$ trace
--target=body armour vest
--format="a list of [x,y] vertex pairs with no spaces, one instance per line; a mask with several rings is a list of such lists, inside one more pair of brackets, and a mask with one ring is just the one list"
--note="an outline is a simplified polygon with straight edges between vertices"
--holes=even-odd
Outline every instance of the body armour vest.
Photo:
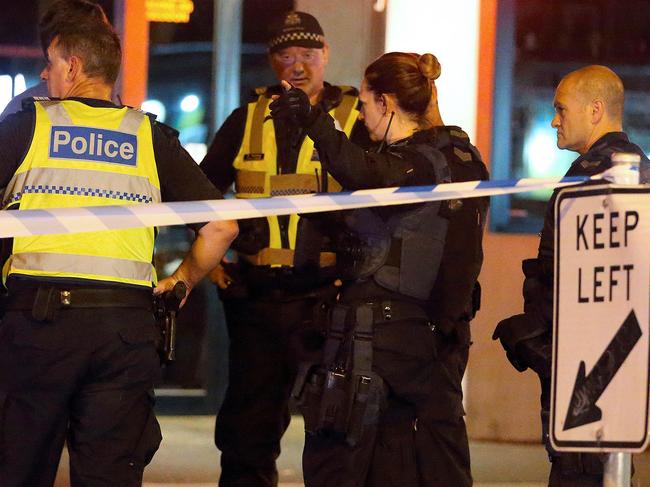
[[[441,212],[442,202],[430,202],[391,210],[389,216],[384,216],[381,208],[365,208],[351,211],[345,215],[344,220],[351,237],[346,243],[344,238],[342,252],[343,257],[340,268],[347,278],[371,278],[383,288],[417,299],[424,300],[428,299],[436,279],[442,256],[449,221]],[[450,182],[449,169],[444,158],[430,146],[421,144],[411,146],[426,156],[434,167],[437,181],[442,184]]]
[[[233,165],[236,170],[235,187],[237,198],[257,198],[340,191],[342,187],[330,176],[323,177],[321,164],[313,142],[309,137],[305,137],[299,152],[295,173],[280,175],[278,167],[276,137],[274,125],[270,118],[269,104],[273,101],[265,88],[257,90],[259,96],[257,101],[248,105],[245,130],[240,150],[234,161]],[[257,265],[292,266],[298,230],[299,216],[294,214],[290,216],[288,227],[288,241],[283,242],[279,221],[277,216],[267,217],[269,242],[261,242],[260,252],[254,256],[246,256],[249,262]],[[346,87],[340,87],[343,92],[341,102],[328,113],[336,120],[337,127],[349,136],[358,117],[356,91]]]
[[[161,202],[160,187],[153,149],[151,121],[145,113],[128,108],[92,107],[75,100],[42,100],[34,102],[35,116],[34,134],[27,153],[3,194],[3,209],[37,209],[65,207],[120,205]],[[153,266],[154,228],[139,228],[70,234],[63,227],[61,234],[13,238],[12,252],[3,269],[3,280],[13,274],[37,277],[86,279],[151,287],[156,280]]]

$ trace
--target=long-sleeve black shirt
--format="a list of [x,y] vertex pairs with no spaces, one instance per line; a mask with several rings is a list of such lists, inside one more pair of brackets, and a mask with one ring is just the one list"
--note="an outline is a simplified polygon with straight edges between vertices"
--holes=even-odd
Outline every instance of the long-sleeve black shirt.
[[418,145],[430,146],[430,150],[441,160],[445,160],[444,156],[435,147],[435,134],[431,131],[420,131],[407,138],[389,145],[381,152],[370,152],[352,142],[341,132],[335,129],[334,121],[327,113],[321,113],[307,129],[307,133],[314,141],[324,167],[347,190],[355,190],[399,186],[430,185],[439,182],[431,160],[414,147]]

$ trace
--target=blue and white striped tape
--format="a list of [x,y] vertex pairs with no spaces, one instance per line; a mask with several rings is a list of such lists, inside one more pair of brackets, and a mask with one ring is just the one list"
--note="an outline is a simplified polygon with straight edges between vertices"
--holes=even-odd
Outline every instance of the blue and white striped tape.
[[74,233],[142,227],[164,226],[220,220],[235,220],[267,216],[340,210],[377,206],[385,206],[518,193],[570,185],[582,182],[590,178],[583,177],[546,178],[491,181],[478,181],[411,187],[388,188],[336,193],[253,199],[205,200],[201,201],[127,205],[8,211],[0,211],[0,238],[36,235]]

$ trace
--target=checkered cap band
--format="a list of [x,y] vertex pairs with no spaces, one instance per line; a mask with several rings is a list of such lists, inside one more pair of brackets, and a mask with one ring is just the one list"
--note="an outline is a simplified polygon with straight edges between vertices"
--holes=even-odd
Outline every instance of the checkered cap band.
[[287,13],[282,19],[278,19],[279,23],[271,26],[268,44],[269,50],[272,53],[285,48],[293,46],[311,48],[324,48],[324,33],[322,28],[315,17],[305,12],[293,11]]
[[289,46],[297,46],[321,48],[324,46],[324,36],[320,34],[308,32],[293,32],[282,34],[274,38],[269,41],[269,49],[272,51],[280,49]]

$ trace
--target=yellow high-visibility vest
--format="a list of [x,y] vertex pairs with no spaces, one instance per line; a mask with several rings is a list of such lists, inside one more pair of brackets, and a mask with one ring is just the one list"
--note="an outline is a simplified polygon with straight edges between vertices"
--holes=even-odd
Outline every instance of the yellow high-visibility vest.
[[[28,152],[5,190],[2,209],[40,209],[66,207],[120,205],[161,202],[160,185],[154,156],[151,121],[145,113],[129,108],[92,107],[75,100],[35,100],[35,129]],[[3,281],[11,274],[43,277],[87,279],[151,287],[157,280],[152,262],[155,232],[154,228],[140,228],[71,234],[62,227],[62,234],[13,238],[13,252],[3,268]]]
[[[312,140],[306,135],[300,149],[295,174],[278,174],[277,148],[273,121],[269,119],[271,98],[266,94],[264,89],[258,89],[259,99],[248,105],[245,131],[240,149],[233,163],[236,172],[235,189],[237,198],[257,198],[315,193],[321,192],[322,168]],[[290,216],[288,230],[288,247],[283,246],[278,218],[274,216],[267,217],[269,229],[269,240],[258,254],[242,256],[255,265],[292,266],[299,218],[296,214]],[[328,113],[335,119],[337,127],[349,136],[359,114],[357,109],[358,97],[349,93],[350,87],[340,87],[343,92],[342,102]],[[328,174],[327,192],[336,192],[341,190],[341,185]],[[321,257],[321,265],[325,266],[334,264],[334,254],[324,253]]]

